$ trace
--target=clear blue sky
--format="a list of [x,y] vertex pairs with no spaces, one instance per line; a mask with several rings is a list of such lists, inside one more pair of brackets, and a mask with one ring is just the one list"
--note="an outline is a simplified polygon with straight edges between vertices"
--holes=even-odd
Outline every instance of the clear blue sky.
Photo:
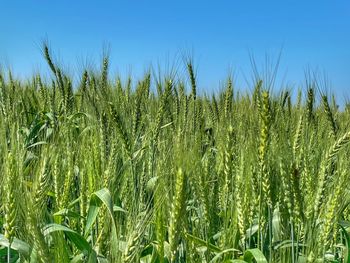
[[[171,64],[185,52],[193,52],[198,75],[199,89],[206,91],[214,91],[218,89],[219,82],[225,80],[228,73],[233,72],[239,89],[243,90],[246,86],[245,77],[251,80],[250,53],[254,56],[261,70],[266,56],[276,59],[283,46],[278,80],[293,87],[303,84],[304,72],[308,68],[326,73],[331,84],[330,88],[341,98],[345,95],[350,84],[350,1],[217,1],[126,1],[55,1],[31,0],[21,1],[9,0],[1,2],[0,29],[0,64],[5,68],[10,66],[17,76],[26,77],[37,71],[45,72],[47,68],[40,52],[40,42],[47,38],[57,58],[73,72],[80,70],[85,61],[99,63],[104,45],[110,46],[111,64],[111,72],[125,74],[130,72],[138,76],[152,63]],[[179,71],[184,70],[179,65]]]

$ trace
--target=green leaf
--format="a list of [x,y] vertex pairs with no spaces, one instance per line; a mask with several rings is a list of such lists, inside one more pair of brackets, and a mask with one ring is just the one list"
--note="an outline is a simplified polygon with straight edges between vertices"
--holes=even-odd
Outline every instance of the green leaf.
[[118,206],[114,205],[113,207],[113,211],[116,212],[120,212],[127,213],[127,211],[122,208]]
[[140,255],[140,262],[143,263],[157,263],[164,262],[164,263],[168,262],[167,258],[165,256],[161,262],[161,257],[159,253],[158,248],[159,244],[157,243],[150,243],[143,249]]
[[344,227],[346,227],[344,228],[350,227],[350,222],[345,220],[339,220],[339,224]]
[[65,226],[57,224],[52,223],[47,225],[43,228],[43,234],[46,236],[54,232],[60,231],[64,232],[67,237],[76,245],[79,250],[84,251],[90,251],[93,249],[92,248],[85,238],[80,235],[80,234],[69,228]]
[[98,257],[98,262],[101,263],[109,263],[109,261],[104,257],[98,256],[97,259]]
[[[0,262],[8,262],[8,248],[6,247],[1,249],[0,250]],[[18,251],[14,250],[15,249],[10,249],[10,263],[14,263],[19,259],[19,255]]]
[[150,178],[147,183],[146,186],[146,191],[149,193],[153,193],[157,184],[158,178],[158,176],[157,176]]
[[82,197],[79,197],[77,198],[70,203],[68,204],[67,208],[71,208],[72,207],[76,204],[80,202],[81,198]]
[[[29,259],[31,247],[25,242],[16,238],[14,238],[11,244],[11,249],[18,251],[20,254]],[[3,236],[5,235],[0,234],[0,245],[6,247],[10,246],[9,245],[9,241]]]
[[187,233],[185,233],[185,237],[189,240],[197,244],[202,246],[206,246],[208,249],[209,250],[213,252],[220,253],[222,250],[218,247],[204,240]]
[[60,216],[72,218],[80,218],[81,216],[77,213],[68,209],[63,209],[53,214],[55,216]]
[[32,263],[36,263],[40,260],[38,260],[38,255],[36,250],[35,247],[34,247],[31,252],[30,257],[30,258],[29,262]]
[[95,192],[91,195],[89,208],[87,218],[86,220],[85,233],[86,238],[88,236],[93,225],[96,220],[99,210],[102,205],[105,205],[110,216],[112,222],[111,227],[111,241],[110,243],[112,247],[111,249],[113,255],[112,256],[118,251],[118,241],[117,237],[116,226],[114,218],[114,206],[111,195],[108,189],[104,188],[100,190],[96,192]]
[[82,112],[79,112],[72,114],[67,117],[68,121],[75,121],[73,120],[77,119],[81,117],[84,117],[90,119],[91,119],[91,116],[89,114]]
[[84,254],[82,253],[77,255],[69,262],[72,263],[78,263],[83,262],[84,256]]
[[61,231],[62,231],[71,242],[75,244],[75,245],[79,250],[83,252],[88,253],[89,257],[88,262],[97,262],[97,254],[83,236],[71,229],[65,226],[57,224],[47,224],[43,229],[43,234],[46,236],[54,232]]
[[109,190],[106,188],[104,188],[100,190],[96,192],[95,192],[91,195],[90,202],[85,229],[85,236],[87,236],[88,235],[91,228],[95,221],[98,214],[99,210],[103,203],[105,205],[108,211],[111,216],[112,221],[114,222],[113,210],[114,206]]
[[239,251],[239,250],[232,248],[228,249],[226,249],[217,254],[210,262],[211,263],[218,262],[218,260],[220,260],[223,255],[230,252],[235,252]]
[[349,263],[350,263],[350,238],[349,234],[346,230],[342,224],[340,224],[340,227],[345,237],[346,246],[346,250],[347,250],[345,254],[345,258],[344,262]]
[[248,239],[258,232],[259,226],[258,224],[256,224],[252,225],[248,230],[247,228],[246,234],[246,238]]
[[43,145],[48,143],[45,141],[39,141],[41,142],[37,142],[27,146],[27,149],[29,149],[39,145]]
[[298,243],[297,241],[292,242],[292,240],[286,240],[282,241],[276,244],[274,247],[275,250],[279,249],[290,248],[293,246],[298,247],[305,247],[306,245],[302,243]]
[[279,209],[278,205],[274,210],[273,212],[272,225],[272,236],[273,236],[275,241],[280,241],[282,237],[282,231],[281,214],[279,210]]
[[268,262],[262,252],[258,249],[249,249],[245,251],[244,256],[244,260],[249,263],[253,263],[254,262],[253,259],[254,259],[256,263],[268,263]]

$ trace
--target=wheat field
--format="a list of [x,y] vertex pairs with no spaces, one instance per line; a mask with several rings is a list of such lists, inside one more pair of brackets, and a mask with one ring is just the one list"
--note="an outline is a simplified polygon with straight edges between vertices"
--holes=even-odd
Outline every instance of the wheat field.
[[334,98],[320,89],[317,80],[310,78],[294,99],[288,89],[278,91],[272,90],[263,78],[257,79],[250,91],[240,92],[234,88],[232,79],[228,78],[222,91],[211,95],[197,94],[197,77],[191,60],[184,62],[188,74],[182,77],[170,75],[156,76],[150,71],[142,78],[122,81],[120,77],[110,78],[108,57],[103,58],[100,71],[84,71],[77,85],[53,60],[49,48],[44,44],[43,53],[51,72],[50,81],[37,75],[26,81],[13,78],[10,72],[0,71],[0,262],[141,262],[145,263],[204,262],[260,263],[269,262],[293,263],[314,262],[350,262],[350,168],[350,111],[339,109]]

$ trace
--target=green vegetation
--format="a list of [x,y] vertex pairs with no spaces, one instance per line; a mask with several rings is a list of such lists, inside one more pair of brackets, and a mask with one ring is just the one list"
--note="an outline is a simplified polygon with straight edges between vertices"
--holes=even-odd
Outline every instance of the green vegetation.
[[258,79],[251,95],[236,93],[230,77],[223,92],[209,96],[197,94],[196,76],[192,63],[187,62],[188,77],[185,81],[170,75],[153,78],[150,73],[133,85],[131,78],[124,83],[119,77],[113,82],[108,75],[108,58],[104,56],[100,73],[84,71],[78,87],[73,88],[72,80],[51,58],[49,49],[44,45],[44,54],[51,70],[52,82],[43,81],[39,75],[27,82],[16,80],[9,74],[0,73],[0,262],[7,262],[213,262],[287,262],[350,262],[350,216],[349,211],[350,157],[350,113],[339,110],[334,101],[322,93],[318,104],[317,83],[309,79],[304,97],[300,92],[295,104],[289,92],[272,93],[263,80]]

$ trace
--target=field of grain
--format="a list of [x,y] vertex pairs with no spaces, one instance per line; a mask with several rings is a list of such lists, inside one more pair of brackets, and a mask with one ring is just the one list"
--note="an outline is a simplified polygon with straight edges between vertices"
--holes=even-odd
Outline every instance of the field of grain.
[[145,263],[186,262],[278,263],[317,262],[350,262],[350,216],[349,211],[350,185],[350,113],[346,110],[340,110],[331,94],[323,93],[316,79],[308,78],[294,100],[289,90],[271,90],[266,80],[257,78],[255,85],[245,92],[238,92],[229,77],[222,92],[206,95],[197,95],[197,77],[191,60],[185,61],[186,75],[182,77],[169,75],[155,76],[152,71],[141,79],[120,80],[109,77],[108,57],[104,57],[99,72],[84,71],[78,85],[51,59],[50,50],[44,45],[44,55],[51,72],[51,81],[44,80],[38,75],[27,81],[14,79],[9,71],[0,73],[0,262],[141,262]]

